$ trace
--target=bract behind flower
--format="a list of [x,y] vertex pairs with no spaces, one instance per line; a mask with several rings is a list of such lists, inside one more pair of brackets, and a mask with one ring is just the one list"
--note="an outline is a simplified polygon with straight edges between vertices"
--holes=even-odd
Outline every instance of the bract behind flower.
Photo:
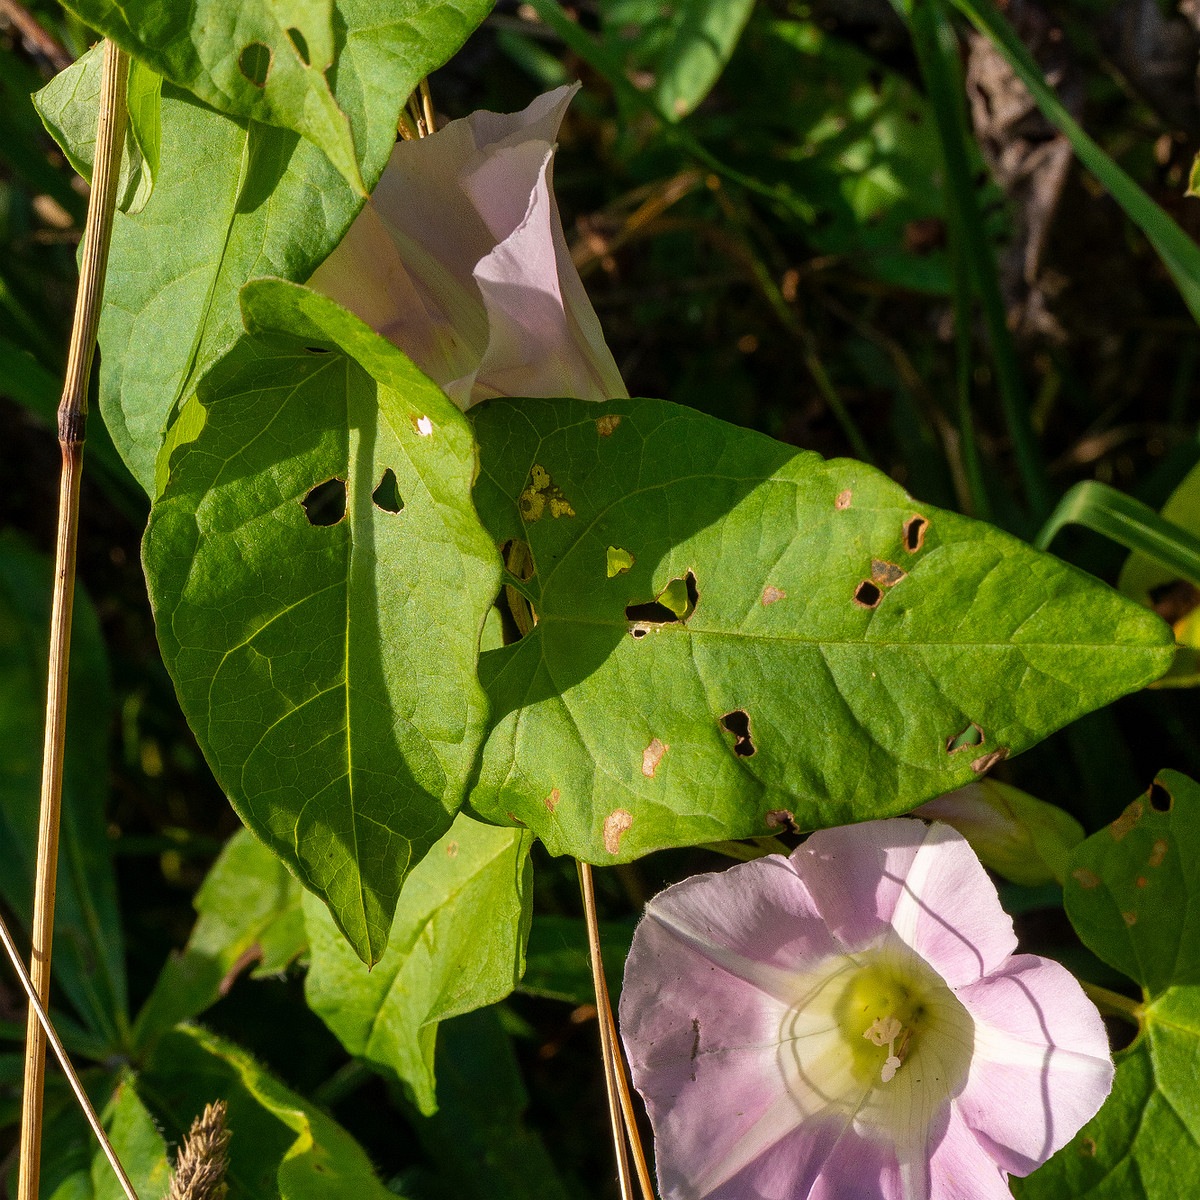
[[423,139],[398,143],[375,191],[340,245],[311,278],[309,285],[338,301],[400,347],[463,408],[497,395],[564,396],[600,400],[628,396],[569,252],[553,192],[553,158],[558,127],[576,87],[563,87],[537,98],[522,112],[509,115],[477,112]]
[[986,873],[961,835],[943,825],[893,819],[815,833],[787,859],[775,856],[686,880],[652,900],[633,940],[620,1005],[622,1034],[637,1087],[645,1097],[655,1132],[659,1182],[664,1200],[707,1197],[734,1200],[998,1200],[1009,1196],[1006,1173],[1026,1174],[1062,1145],[1097,1111],[1111,1085],[1112,1069],[1102,1022],[1076,981],[1060,965],[1032,956],[1011,956],[1016,938]]

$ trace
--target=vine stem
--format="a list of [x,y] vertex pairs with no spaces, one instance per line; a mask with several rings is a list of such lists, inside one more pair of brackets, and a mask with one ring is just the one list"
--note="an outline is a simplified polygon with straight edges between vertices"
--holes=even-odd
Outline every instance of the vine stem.
[[58,413],[58,432],[62,457],[54,586],[50,635],[49,668],[32,932],[30,976],[32,991],[27,1032],[22,1113],[20,1165],[17,1200],[38,1200],[46,1040],[40,1012],[48,1001],[56,885],[69,658],[78,526],[79,495],[87,412],[87,393],[103,294],[126,120],[126,87],[130,59],[111,42],[106,42],[101,86],[95,156],[81,266],[64,386]]
[[2,917],[0,917],[0,938],[42,1030],[49,1042],[88,1121],[128,1200],[139,1200],[137,1195],[74,1068],[45,1008],[38,996],[33,983]]
[[622,1200],[633,1200],[626,1150],[626,1135],[632,1150],[642,1200],[655,1200],[655,1192],[637,1126],[629,1085],[624,1066],[604,973],[591,865],[578,860],[577,865],[584,904],[589,944],[589,954],[598,1013],[602,1055]]
[[1080,979],[1081,985],[1084,991],[1102,1013],[1120,1017],[1140,1027],[1145,1009],[1144,1004],[1104,987]]

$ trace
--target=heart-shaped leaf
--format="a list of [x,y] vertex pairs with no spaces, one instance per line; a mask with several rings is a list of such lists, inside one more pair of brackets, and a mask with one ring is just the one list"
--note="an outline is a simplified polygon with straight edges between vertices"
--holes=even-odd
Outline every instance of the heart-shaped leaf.
[[461,802],[484,728],[486,706],[474,673],[480,629],[499,582],[496,555],[470,504],[475,449],[464,417],[400,351],[326,298],[281,281],[259,281],[243,292],[247,322],[253,329],[200,385],[205,422],[196,439],[175,451],[165,492],[152,511],[143,550],[162,651],[191,727],[242,818],[324,900],[360,956],[373,963],[383,952],[403,877],[447,828]]
[[537,624],[515,644],[482,655],[479,672],[493,704],[493,722],[472,804],[490,819],[524,821],[552,850],[600,863],[629,859],[659,847],[762,834],[786,822],[812,828],[901,812],[975,778],[1077,716],[1157,677],[1171,661],[1170,635],[1163,624],[1098,581],[988,525],[920,504],[875,469],[846,459],[830,462],[666,401],[636,400],[607,403],[494,400],[471,411],[482,456],[475,504],[497,544],[528,543],[533,569],[516,571],[506,594],[527,593]]

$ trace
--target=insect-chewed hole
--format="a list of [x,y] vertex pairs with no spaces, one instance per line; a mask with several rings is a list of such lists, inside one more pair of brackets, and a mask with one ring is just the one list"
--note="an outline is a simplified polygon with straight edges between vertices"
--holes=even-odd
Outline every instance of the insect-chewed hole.
[[399,492],[396,477],[392,469],[386,468],[380,482],[372,494],[372,502],[383,511],[394,514],[398,513],[404,508],[404,502]]
[[857,586],[854,593],[854,602],[864,608],[872,609],[880,603],[883,593],[880,587],[870,580],[863,580]]
[[289,27],[286,32],[297,54],[305,66],[311,66],[311,61],[309,51],[306,40],[301,30],[295,27]]
[[914,514],[904,523],[903,530],[904,545],[907,552],[914,553],[921,549],[929,521],[918,514]]
[[984,735],[980,726],[972,722],[964,730],[948,739],[946,745],[947,753],[954,753],[962,749],[981,745],[984,741]]
[[334,525],[343,519],[346,511],[346,485],[344,481],[335,477],[313,487],[301,502],[304,508],[309,523],[314,526],[323,527]]
[[[699,597],[695,574],[689,570],[683,578],[671,580],[653,601],[628,605],[625,609],[626,619],[632,622],[655,624],[667,624],[687,621],[695,611]],[[645,636],[634,630],[634,636]]]
[[256,87],[264,87],[269,76],[272,64],[272,52],[266,44],[261,42],[252,42],[245,47],[239,56],[238,63],[242,75]]
[[328,348],[312,346],[306,346],[305,350],[307,353],[319,355],[330,353]]
[[1173,797],[1169,790],[1156,780],[1150,787],[1148,793],[1148,800],[1151,808],[1160,813],[1170,812],[1173,806]]
[[726,714],[721,719],[722,726],[728,731],[734,734],[735,740],[734,750],[736,755],[746,757],[754,755],[757,748],[753,741],[750,730],[750,719],[748,713],[744,710],[739,709]]

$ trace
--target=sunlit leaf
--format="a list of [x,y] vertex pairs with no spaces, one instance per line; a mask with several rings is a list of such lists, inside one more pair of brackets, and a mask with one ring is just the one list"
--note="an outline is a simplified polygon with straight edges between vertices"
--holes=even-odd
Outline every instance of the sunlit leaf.
[[[1157,619],[1090,577],[989,526],[921,504],[873,468],[846,460],[829,462],[665,401],[635,400],[606,404],[494,400],[471,411],[482,454],[475,504],[496,542],[527,541],[536,570],[526,584],[538,625],[518,643],[481,655],[480,674],[493,704],[493,722],[472,804],[492,821],[521,820],[554,850],[601,863],[630,859],[659,847],[759,835],[792,821],[809,828],[901,812],[971,780],[1081,714],[1157,677],[1171,661],[1169,632]],[[625,548],[635,561],[627,573],[608,574],[610,546]],[[954,749],[955,739],[973,724],[981,731],[977,744]],[[677,612],[680,583],[689,597],[683,616]]]

